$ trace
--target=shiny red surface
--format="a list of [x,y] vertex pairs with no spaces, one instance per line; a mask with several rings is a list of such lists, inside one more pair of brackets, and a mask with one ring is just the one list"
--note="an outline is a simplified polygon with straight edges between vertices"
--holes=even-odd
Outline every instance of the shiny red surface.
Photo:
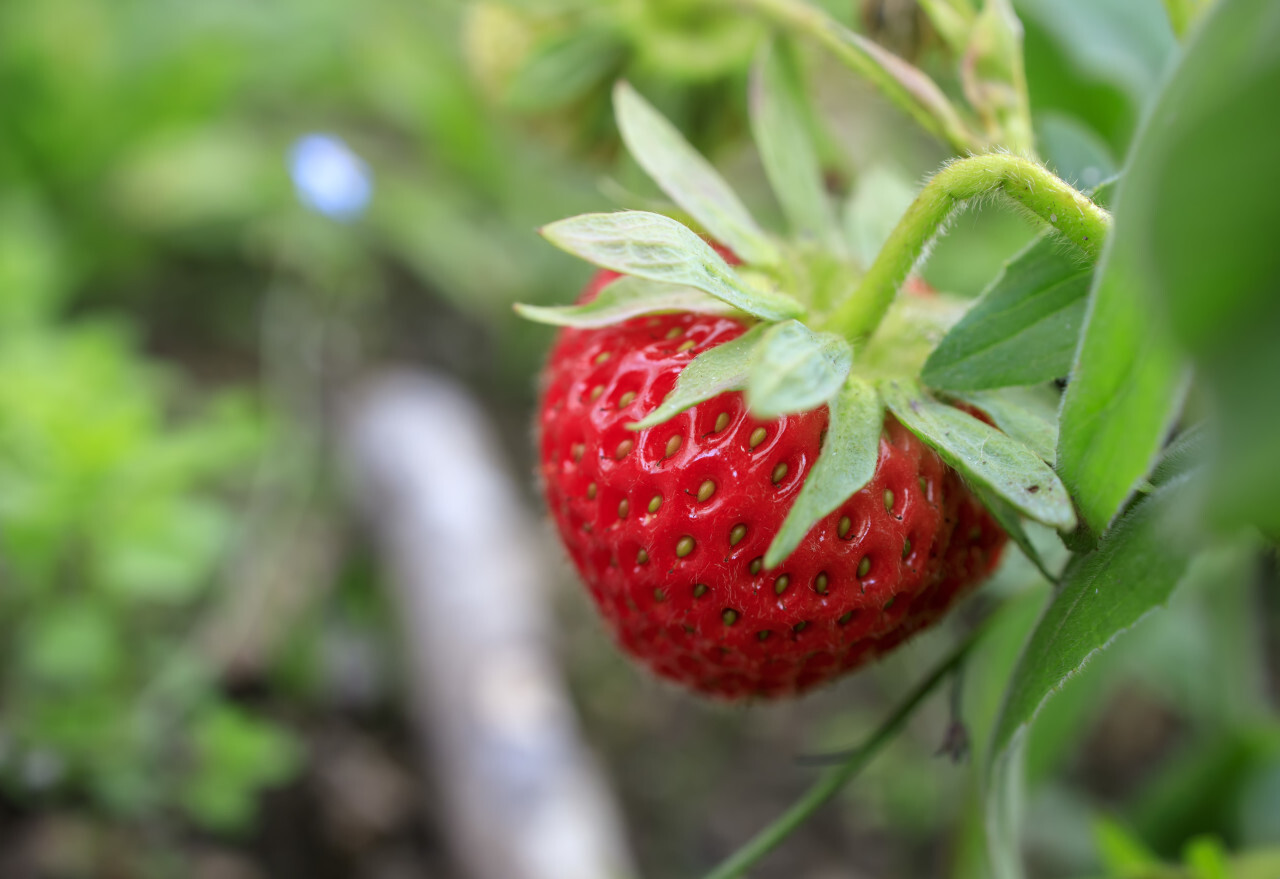
[[[541,468],[547,503],[569,554],[619,644],[658,674],[702,692],[726,698],[797,693],[866,663],[932,622],[993,570],[1006,538],[954,472],[892,417],[885,422],[877,470],[872,482],[815,526],[797,551],[775,570],[751,570],[770,544],[816,458],[828,417],[826,408],[763,423],[747,414],[741,393],[726,393],[651,429],[635,432],[625,427],[659,406],[684,366],[701,352],[742,334],[743,326],[732,319],[686,314],[634,319],[602,330],[563,330],[550,357],[540,418]],[[700,503],[699,486],[712,479],[715,493]],[[693,550],[683,557],[676,554],[682,538],[692,538]],[[765,427],[765,439],[752,449],[749,438],[758,427]],[[730,536],[739,524],[747,533],[734,545]],[[774,484],[777,465],[786,464],[786,475]],[[672,437],[680,437],[679,449],[667,454]],[[851,523],[844,538],[839,534],[843,516]],[[729,423],[716,431],[722,413]],[[858,577],[864,558],[870,567]]]

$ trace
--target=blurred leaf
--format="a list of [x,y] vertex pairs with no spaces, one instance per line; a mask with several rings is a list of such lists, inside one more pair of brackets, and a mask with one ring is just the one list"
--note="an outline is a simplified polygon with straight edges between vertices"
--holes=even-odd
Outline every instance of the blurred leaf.
[[1109,145],[1079,118],[1056,112],[1047,112],[1036,115],[1037,141],[1047,164],[1060,177],[1082,190],[1092,190],[1104,181],[1116,176],[1119,168]]
[[1023,515],[1062,530],[1069,530],[1076,524],[1070,501],[1054,472],[1027,447],[962,411],[934,400],[909,383],[886,379],[881,384],[881,392],[888,407],[899,420],[968,480],[1000,497]]
[[761,344],[766,325],[761,324],[752,328],[737,338],[712,348],[692,360],[680,373],[675,388],[653,412],[629,427],[635,431],[661,424],[685,409],[726,392],[745,388],[756,348]]
[[866,265],[870,265],[915,197],[918,187],[910,180],[882,163],[859,175],[845,208],[844,217],[845,233],[853,253]]
[[1116,256],[1132,267],[1130,281],[1149,303],[1164,303],[1174,332],[1196,358],[1210,392],[1217,457],[1214,502],[1221,515],[1232,521],[1254,521],[1275,534],[1280,532],[1280,470],[1274,466],[1275,449],[1280,446],[1280,398],[1272,378],[1280,373],[1280,299],[1273,294],[1280,271],[1280,251],[1274,246],[1274,193],[1280,190],[1280,117],[1260,109],[1272,106],[1280,88],[1280,61],[1273,48],[1280,39],[1280,21],[1274,4],[1263,0],[1223,0],[1202,20],[1133,150],[1131,180],[1123,181],[1116,218]]
[[720,255],[689,229],[663,215],[634,211],[603,214],[584,214],[547,225],[540,231],[552,244],[601,267],[651,280],[697,288],[752,316],[765,320],[782,320],[803,314],[803,306],[784,294],[750,287],[737,276]]
[[56,687],[102,685],[118,672],[124,659],[124,646],[120,641],[105,607],[82,600],[74,603],[64,602],[50,605],[25,622],[21,663],[22,670],[44,685]]
[[1126,876],[1144,872],[1151,872],[1147,868],[1160,868],[1162,864],[1158,856],[1147,848],[1145,844],[1129,830],[1114,820],[1100,817],[1095,823],[1095,835],[1098,851],[1103,865],[1109,875]]
[[733,191],[708,162],[690,146],[672,124],[663,117],[627,83],[619,82],[614,91],[615,110],[620,131],[631,155],[646,171],[666,194],[700,223],[712,237],[747,263],[762,265],[777,264],[779,256],[776,246],[759,227]]
[[764,565],[771,570],[786,559],[814,525],[868,483],[874,475],[878,460],[884,421],[883,405],[873,385],[854,377],[848,381],[838,395],[830,401],[830,418],[826,438],[819,456],[794,503],[765,556]]
[[225,546],[232,522],[223,508],[191,498],[175,498],[172,502],[136,507],[103,526],[97,536],[100,547],[96,574],[103,588],[117,595],[134,601],[176,604],[191,600],[204,586]]
[[834,215],[811,134],[811,125],[798,58],[789,43],[776,41],[763,49],[753,68],[751,82],[751,122],[753,135],[771,185],[795,234],[833,245]]
[[228,704],[209,708],[194,720],[191,729],[194,763],[193,772],[184,783],[182,797],[185,808],[197,822],[211,829],[231,832],[243,830],[255,815],[258,795],[263,788],[281,783],[294,773],[301,757],[298,742],[275,725],[257,719]]
[[1183,856],[1184,861],[1190,869],[1194,879],[1232,879],[1234,871],[1229,862],[1228,854],[1220,839],[1206,836],[1196,836],[1185,845]]
[[841,336],[830,333],[815,333],[797,321],[785,321],[768,328],[753,353],[746,390],[748,406],[757,418],[768,419],[789,413],[806,411],[826,403],[839,391],[852,365],[853,354],[849,343]]
[[1101,135],[1117,155],[1123,153],[1147,97],[1154,91],[1177,46],[1160,0],[1134,0],[1118,3],[1108,0],[1076,0],[1068,5],[1052,0],[1017,0],[1017,9],[1025,30],[1024,52],[1031,103],[1037,113],[1052,109],[1078,118]]
[[980,299],[938,345],[926,363],[921,378],[930,386],[960,390],[1036,384],[1068,375],[1085,312],[1092,268],[1047,235],[1040,237],[1010,261]]
[[152,229],[168,230],[190,225],[247,220],[288,198],[286,179],[262,148],[261,132],[228,125],[205,125],[198,129],[184,132],[160,132],[134,146],[114,170],[109,184],[110,198],[115,211],[131,223]]
[[626,46],[611,28],[584,26],[570,29],[538,45],[510,79],[504,95],[506,105],[520,112],[542,112],[561,107],[581,98],[598,85],[609,80],[625,58]]

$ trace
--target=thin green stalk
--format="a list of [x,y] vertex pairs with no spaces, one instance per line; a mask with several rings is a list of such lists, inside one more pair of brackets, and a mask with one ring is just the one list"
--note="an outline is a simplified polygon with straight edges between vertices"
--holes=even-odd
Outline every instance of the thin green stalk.
[[739,5],[758,12],[784,31],[811,39],[828,49],[841,61],[876,87],[891,101],[907,113],[931,134],[946,142],[958,153],[972,152],[984,148],[981,139],[970,130],[941,89],[924,72],[873,42],[845,28],[823,11],[800,0],[733,0]]
[[883,747],[898,733],[921,703],[952,673],[959,667],[981,637],[986,627],[980,627],[973,632],[922,681],[864,743],[851,752],[842,764],[826,773],[789,809],[706,875],[703,879],[736,879],[776,847],[865,767]]
[[1206,4],[1197,0],[1163,0],[1172,29],[1179,39],[1183,38]]
[[930,180],[896,226],[854,294],[827,318],[822,329],[840,333],[852,340],[869,335],[878,326],[903,281],[956,210],[971,200],[991,195],[1001,195],[1048,223],[1060,236],[1093,262],[1098,258],[1111,224],[1111,214],[1035,161],[1007,154],[989,154],[951,161]]

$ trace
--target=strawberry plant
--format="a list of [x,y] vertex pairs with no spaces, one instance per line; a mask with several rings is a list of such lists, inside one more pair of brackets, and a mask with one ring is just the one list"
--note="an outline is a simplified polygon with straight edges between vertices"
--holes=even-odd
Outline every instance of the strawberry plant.
[[[1280,405],[1267,377],[1278,375],[1275,252],[1262,238],[1278,130],[1247,119],[1280,82],[1268,40],[1280,35],[1280,19],[1259,0],[1224,0],[1211,12],[1170,1],[1170,22],[1187,43],[1136,137],[1119,178],[1085,190],[1063,180],[1038,154],[1018,18],[1005,0],[919,4],[958,63],[963,103],[914,66],[799,0],[742,0],[775,34],[754,63],[750,87],[751,132],[790,234],[766,232],[726,181],[636,89],[621,81],[612,94],[618,129],[632,156],[671,201],[669,209],[584,214],[544,226],[548,241],[602,270],[573,306],[517,308],[527,318],[561,327],[545,371],[539,416],[540,478],[562,542],[616,641],[655,673],[708,696],[733,699],[791,696],[863,666],[939,620],[997,567],[1008,541],[1053,585],[1037,623],[1027,626],[980,752],[990,872],[1020,876],[1018,799],[1024,744],[1035,715],[1092,657],[1170,598],[1176,586],[1226,547],[1247,555],[1280,533],[1273,448],[1280,439]],[[839,220],[821,157],[822,128],[806,89],[800,44],[822,46],[957,154],[920,188],[890,231],[877,237],[867,201],[854,199]],[[990,198],[1023,214],[1039,232],[971,304],[931,289],[916,276],[941,230],[964,207]],[[795,807],[711,874],[739,876],[857,772],[930,692],[954,672],[1011,613],[992,611],[878,730]]]

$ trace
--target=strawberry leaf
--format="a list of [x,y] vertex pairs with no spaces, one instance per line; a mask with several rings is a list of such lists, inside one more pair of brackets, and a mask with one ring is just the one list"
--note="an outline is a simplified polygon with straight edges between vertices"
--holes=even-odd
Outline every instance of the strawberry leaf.
[[745,262],[761,265],[776,265],[780,260],[778,249],[759,227],[730,187],[706,160],[686,141],[675,127],[623,80],[614,88],[614,106],[620,133],[630,153],[661,189],[700,224],[712,237],[725,245]]
[[1045,234],[1011,259],[982,296],[932,352],[922,372],[922,380],[931,387],[959,390],[970,390],[1040,383],[1068,375],[1083,321],[1092,268]]
[[900,421],[971,483],[992,492],[1026,517],[1064,531],[1074,529],[1076,521],[1070,498],[1055,473],[1028,447],[962,411],[934,400],[913,383],[902,380],[884,380],[880,387],[887,406]]
[[994,391],[973,391],[965,393],[948,393],[947,397],[968,403],[986,413],[1000,430],[1026,445],[1051,467],[1054,463],[1058,433],[1057,422],[1058,397],[1046,388],[1006,388]]
[[778,42],[763,49],[752,71],[750,103],[752,131],[769,181],[793,230],[798,234],[834,246],[839,244],[832,234],[835,224],[833,210],[824,185],[822,171],[810,135],[810,119],[805,102],[798,59],[787,43]]
[[807,411],[823,404],[837,393],[848,375],[852,364],[853,354],[849,343],[839,335],[827,333],[817,334],[799,322],[792,320],[771,326],[765,333],[756,351],[749,371],[747,387],[747,402],[753,414],[760,418],[773,418],[787,413]]
[[682,371],[673,390],[657,409],[639,421],[627,426],[633,430],[641,430],[661,424],[688,408],[726,392],[745,389],[750,367],[756,349],[763,337],[766,325],[757,325],[737,338],[708,350],[691,361]]
[[584,214],[549,224],[540,231],[551,243],[598,266],[650,280],[697,288],[754,317],[774,321],[802,316],[804,308],[785,294],[749,287],[708,244],[685,226],[659,214],[637,211],[620,212]]
[[624,276],[605,286],[593,301],[580,305],[553,307],[533,306],[516,303],[513,309],[523,317],[539,323],[580,328],[593,328],[606,326],[639,316],[675,311],[714,314],[732,314],[737,310],[697,289],[651,281],[632,276]]
[[764,566],[772,568],[784,561],[817,522],[862,488],[873,478],[878,461],[884,408],[874,385],[852,377],[836,397],[831,400],[828,432],[819,457],[765,556]]
[[[1120,211],[1095,277],[1083,334],[1062,405],[1057,465],[1085,521],[1097,532],[1103,532],[1150,469],[1180,407],[1186,380],[1185,361],[1167,326],[1149,300],[1143,257],[1125,239],[1137,232]],[[1121,182],[1121,201],[1127,180]]]

